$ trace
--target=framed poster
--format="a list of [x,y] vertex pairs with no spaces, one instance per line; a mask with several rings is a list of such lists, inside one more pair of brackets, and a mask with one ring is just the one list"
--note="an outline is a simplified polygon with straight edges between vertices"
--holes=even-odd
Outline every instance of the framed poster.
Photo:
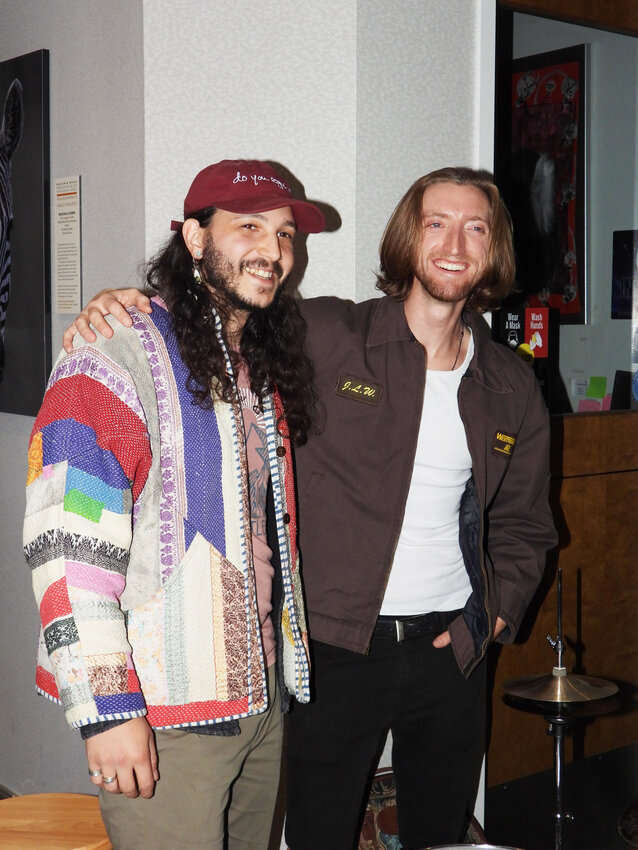
[[513,60],[511,70],[511,129],[505,174],[504,194],[513,219],[517,260],[517,287],[524,295],[527,306],[556,308],[562,324],[584,324],[588,319],[587,268],[585,229],[586,203],[586,44]]
[[45,49],[0,62],[0,220],[0,411],[34,416],[39,409],[51,366],[50,237],[49,186],[49,53]]
[[633,282],[638,276],[638,230],[626,230],[624,231],[613,231],[612,282],[611,319],[632,319],[632,312]]

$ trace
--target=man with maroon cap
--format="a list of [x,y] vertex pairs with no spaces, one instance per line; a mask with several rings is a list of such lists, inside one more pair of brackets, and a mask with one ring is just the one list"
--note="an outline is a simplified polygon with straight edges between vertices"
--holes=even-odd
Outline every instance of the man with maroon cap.
[[109,337],[78,346],[56,362],[31,436],[24,542],[42,622],[36,681],[40,693],[63,705],[68,722],[85,738],[90,780],[99,787],[102,812],[114,848],[267,848],[281,757],[282,715],[292,696],[301,702],[309,700],[308,647],[298,564],[291,448],[305,441],[314,402],[310,363],[303,349],[303,320],[284,283],[293,266],[293,235],[321,231],[325,221],[318,207],[294,197],[282,177],[263,161],[222,161],[198,173],[185,199],[184,222],[172,222],[173,236],[147,266],[146,281],[151,303],[146,311],[131,308],[128,328],[115,323]]

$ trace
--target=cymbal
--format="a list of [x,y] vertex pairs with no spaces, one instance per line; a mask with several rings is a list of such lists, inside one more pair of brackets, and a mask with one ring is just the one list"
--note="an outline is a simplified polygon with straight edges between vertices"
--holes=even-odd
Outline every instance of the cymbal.
[[612,682],[599,678],[572,674],[560,675],[550,674],[548,675],[532,675],[506,681],[502,686],[506,693],[522,698],[542,702],[551,702],[560,703],[593,701],[609,697],[618,692],[618,686]]

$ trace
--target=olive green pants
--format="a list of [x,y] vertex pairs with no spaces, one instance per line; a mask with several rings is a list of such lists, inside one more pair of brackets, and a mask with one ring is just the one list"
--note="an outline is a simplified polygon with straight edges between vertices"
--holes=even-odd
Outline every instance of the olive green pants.
[[[279,699],[275,697],[266,713],[240,721],[241,735],[234,737],[219,737],[178,730],[156,730],[160,777],[152,799],[130,798],[100,790],[101,812],[114,850],[185,850],[190,847],[212,850],[267,850],[280,775],[283,722]],[[269,671],[269,694],[275,693],[274,665]]]

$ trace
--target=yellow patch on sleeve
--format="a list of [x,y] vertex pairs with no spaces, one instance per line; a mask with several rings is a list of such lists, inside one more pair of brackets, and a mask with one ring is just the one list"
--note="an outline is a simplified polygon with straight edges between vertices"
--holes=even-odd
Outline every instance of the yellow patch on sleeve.
[[500,430],[497,430],[494,436],[492,447],[494,452],[510,456],[512,455],[516,441],[516,436],[512,435]]
[[33,438],[28,450],[28,461],[27,486],[42,474],[43,464],[42,432],[38,432]]

